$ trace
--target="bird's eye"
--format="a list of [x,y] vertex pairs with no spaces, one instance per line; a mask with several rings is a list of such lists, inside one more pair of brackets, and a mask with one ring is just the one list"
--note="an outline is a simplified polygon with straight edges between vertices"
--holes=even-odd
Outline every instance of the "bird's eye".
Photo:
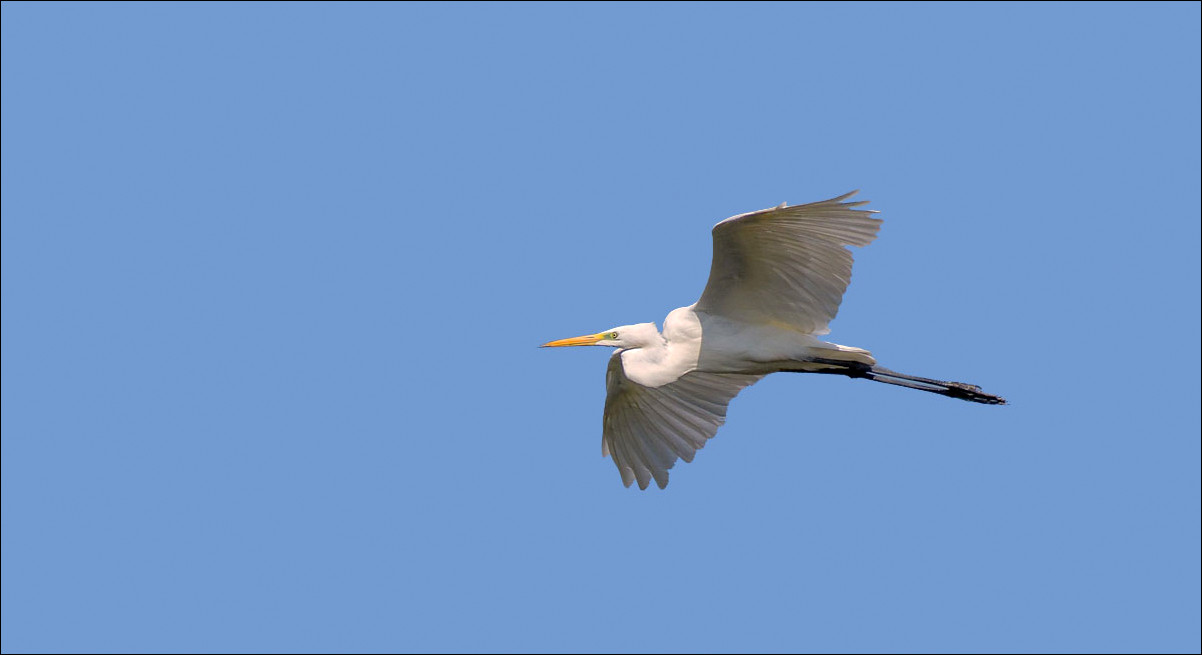
[[615,331],[608,334],[608,339],[611,340],[616,340],[618,337],[618,332]]

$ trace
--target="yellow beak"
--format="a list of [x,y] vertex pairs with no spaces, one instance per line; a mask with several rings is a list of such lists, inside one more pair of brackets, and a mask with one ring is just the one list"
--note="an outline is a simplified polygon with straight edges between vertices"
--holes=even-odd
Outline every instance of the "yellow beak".
[[599,334],[589,335],[558,340],[546,343],[539,347],[585,346],[588,345],[594,345],[605,338],[605,333],[597,333]]

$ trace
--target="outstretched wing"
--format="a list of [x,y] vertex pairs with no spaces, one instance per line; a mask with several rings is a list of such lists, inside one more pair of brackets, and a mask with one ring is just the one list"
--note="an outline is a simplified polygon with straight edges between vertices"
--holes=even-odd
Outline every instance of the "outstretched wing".
[[728,403],[744,388],[759,380],[762,375],[691,372],[668,384],[653,388],[640,385],[630,380],[624,372],[619,351],[610,360],[607,372],[607,395],[603,423],[603,456],[611,456],[627,487],[637,479],[640,489],[646,489],[653,478],[661,489],[668,484],[668,469],[672,468],[679,457],[690,463],[696,453],[724,422]]
[[842,202],[857,192],[853,192],[829,200],[791,207],[785,206],[735,216],[718,223],[713,229],[713,258],[707,286],[696,306],[698,310],[756,323],[781,323],[808,334],[827,334],[828,324],[836,315],[843,295],[850,281],[853,258],[846,246],[867,246],[876,236],[882,221],[872,217],[873,211],[854,209],[868,201]]

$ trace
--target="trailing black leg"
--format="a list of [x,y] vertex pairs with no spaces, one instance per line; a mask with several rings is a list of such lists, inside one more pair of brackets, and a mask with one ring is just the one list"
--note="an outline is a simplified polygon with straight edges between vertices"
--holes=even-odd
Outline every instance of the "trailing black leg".
[[900,373],[878,366],[871,366],[856,362],[820,359],[814,359],[808,361],[830,367],[814,370],[795,370],[789,372],[808,372],[843,375],[853,378],[862,378],[884,383],[928,392],[978,403],[1003,405],[1007,402],[1001,397],[983,392],[978,386],[959,382],[938,380]]

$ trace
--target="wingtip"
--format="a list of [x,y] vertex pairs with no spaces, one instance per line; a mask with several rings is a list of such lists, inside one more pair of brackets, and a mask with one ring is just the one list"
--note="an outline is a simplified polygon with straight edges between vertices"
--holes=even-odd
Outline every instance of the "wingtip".
[[632,468],[619,466],[620,475],[622,479],[623,485],[627,488],[629,488],[635,480],[635,475]]

